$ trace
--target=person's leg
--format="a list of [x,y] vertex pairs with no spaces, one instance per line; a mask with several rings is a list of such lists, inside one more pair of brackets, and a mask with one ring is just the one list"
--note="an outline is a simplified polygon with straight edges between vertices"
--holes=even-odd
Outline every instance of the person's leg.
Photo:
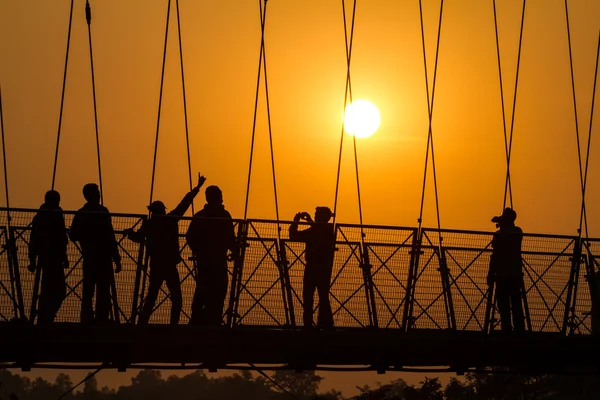
[[37,268],[41,268],[41,284],[40,293],[37,310],[38,315],[37,324],[44,324],[52,322],[51,311],[51,297],[52,287],[50,267],[47,264],[40,262]]
[[500,315],[502,331],[512,331],[511,316],[510,308],[509,291],[509,283],[503,279],[496,282],[496,304]]
[[211,325],[218,326],[222,325],[223,321],[223,315],[224,303],[227,295],[228,279],[227,265],[222,265],[215,271],[214,280],[214,289],[211,305],[211,318],[210,316]]
[[206,270],[207,270],[206,266],[200,266],[197,268],[196,281],[196,286],[193,299],[191,310],[191,317],[190,324],[197,325],[202,325],[206,323],[206,319],[205,314],[206,313],[207,283],[206,283],[208,279]]
[[165,267],[165,279],[167,287],[170,293],[171,301],[171,309],[170,324],[177,325],[179,322],[182,306],[182,297],[180,281],[178,272],[177,265],[170,265]]
[[93,300],[95,289],[96,279],[94,271],[95,267],[94,265],[84,259],[83,262],[83,271],[82,294],[81,319],[82,323],[90,322],[94,320]]
[[316,286],[316,281],[314,272],[307,266],[305,269],[303,280],[303,322],[305,328],[312,328],[313,326],[314,293]]
[[96,320],[99,321],[104,322],[109,320],[111,305],[110,289],[112,277],[112,261],[108,259],[98,263],[95,273],[96,277]]
[[316,286],[319,298],[319,308],[318,321],[317,325],[321,328],[325,328],[325,329],[333,327],[333,318],[329,295],[331,274],[324,266],[324,269],[319,271],[320,272],[318,281],[316,284]]
[[522,294],[522,279],[516,278],[511,282],[510,291],[510,300],[512,312],[514,330],[517,332],[525,332],[525,321],[523,309]]
[[150,268],[149,282],[148,291],[140,314],[138,324],[146,324],[148,323],[154,308],[158,295],[160,289],[164,280],[162,274],[160,274],[158,268]]

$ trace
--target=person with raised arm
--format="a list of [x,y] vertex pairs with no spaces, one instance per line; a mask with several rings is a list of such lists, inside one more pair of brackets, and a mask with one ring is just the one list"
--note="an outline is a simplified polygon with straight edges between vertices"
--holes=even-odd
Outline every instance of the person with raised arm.
[[207,179],[199,173],[197,185],[191,191],[187,193],[176,207],[167,214],[166,207],[162,201],[154,201],[147,207],[150,212],[150,217],[143,222],[139,230],[135,231],[131,228],[124,231],[128,238],[136,243],[146,242],[146,249],[150,262],[150,271],[148,292],[139,318],[139,325],[148,323],[154,308],[160,288],[164,282],[169,290],[171,301],[171,309],[170,324],[175,325],[179,323],[182,306],[182,297],[180,280],[177,266],[181,261],[179,242],[179,222],[191,205],[199,190]]

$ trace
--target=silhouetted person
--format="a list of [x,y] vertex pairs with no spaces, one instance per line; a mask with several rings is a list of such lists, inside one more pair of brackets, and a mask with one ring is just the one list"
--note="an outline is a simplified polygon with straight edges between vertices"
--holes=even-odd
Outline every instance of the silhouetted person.
[[139,319],[140,324],[148,323],[161,287],[164,281],[171,295],[171,312],[170,323],[175,325],[179,323],[182,306],[182,295],[177,265],[181,260],[179,249],[179,222],[192,203],[206,179],[198,173],[198,184],[190,192],[186,194],[177,207],[167,214],[165,205],[160,201],[154,201],[148,207],[150,218],[144,221],[140,229],[136,232],[129,228],[125,232],[132,241],[140,243],[146,240],[146,246],[150,261],[150,272],[148,293],[143,306]]
[[53,189],[45,193],[45,202],[41,205],[39,210],[32,220],[29,247],[29,258],[30,262],[28,269],[34,273],[37,269],[41,270],[41,291],[38,304],[38,324],[53,322],[66,294],[66,287],[64,269],[68,267],[67,249],[68,239],[62,210],[60,206],[60,194]]
[[[313,328],[314,293],[316,288],[319,299],[319,312],[317,326],[323,329],[329,329],[333,327],[333,317],[329,297],[329,293],[334,257],[335,236],[333,224],[327,222],[332,218],[332,211],[327,207],[317,207],[315,213],[315,222],[307,212],[296,213],[292,224],[289,229],[290,240],[306,242],[305,259],[306,263],[303,282],[303,320],[305,328]],[[298,232],[298,224],[301,219],[310,223],[310,228]]]
[[216,186],[208,186],[205,192],[207,202],[202,210],[196,213],[188,229],[186,236],[187,242],[195,257],[197,262],[196,288],[192,305],[191,324],[204,325],[222,325],[223,308],[227,290],[228,282],[227,251],[231,250],[233,259],[238,256],[238,249],[233,222],[230,214],[223,206],[223,199],[221,190]]
[[110,288],[114,278],[112,267],[112,262],[116,263],[115,273],[119,273],[121,269],[120,257],[109,212],[107,208],[100,204],[100,192],[96,184],[90,183],[83,186],[83,195],[87,202],[82,208],[78,210],[73,219],[70,231],[71,240],[79,242],[83,258],[83,285],[81,317],[81,322],[90,322],[94,320],[94,310],[92,304],[95,291],[96,299],[95,320],[102,322],[108,321],[111,307]]
[[489,287],[496,283],[496,296],[497,306],[500,314],[502,331],[511,331],[514,326],[515,331],[521,332],[525,330],[525,325],[522,301],[523,274],[522,267],[521,245],[523,236],[522,229],[515,225],[516,212],[510,208],[505,208],[501,216],[494,217],[491,221],[496,223],[499,229],[494,234],[492,242],[493,250],[490,259],[490,265],[487,280]]

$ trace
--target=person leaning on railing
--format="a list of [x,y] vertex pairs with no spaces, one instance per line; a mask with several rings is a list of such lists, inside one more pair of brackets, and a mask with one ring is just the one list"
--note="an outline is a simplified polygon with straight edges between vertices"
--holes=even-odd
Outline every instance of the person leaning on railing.
[[148,323],[154,307],[161,285],[165,282],[171,297],[171,310],[170,323],[174,325],[178,324],[182,307],[182,297],[180,281],[177,266],[181,261],[179,246],[179,222],[192,203],[206,179],[199,172],[197,186],[187,193],[175,209],[166,214],[166,207],[162,201],[153,201],[148,207],[150,218],[144,221],[140,229],[136,232],[131,228],[124,231],[128,238],[133,241],[139,243],[146,241],[146,247],[150,262],[150,272],[148,293],[145,300],[139,319],[140,324]]

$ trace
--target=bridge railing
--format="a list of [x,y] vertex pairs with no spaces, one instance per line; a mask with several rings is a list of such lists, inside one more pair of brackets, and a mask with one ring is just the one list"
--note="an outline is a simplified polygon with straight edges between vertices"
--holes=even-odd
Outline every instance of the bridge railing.
[[[487,332],[499,329],[499,318],[492,289],[488,287],[486,279],[491,251],[492,232],[426,229],[399,227],[338,224],[336,228],[336,249],[330,291],[335,326],[347,328],[377,327],[402,330],[441,329]],[[229,285],[222,317],[227,326],[259,326],[290,329],[302,326],[302,287],[305,244],[289,240],[289,221],[235,220],[235,228],[242,251],[241,258],[228,263]],[[571,334],[591,334],[594,325],[591,312],[593,285],[600,258],[600,240],[566,236],[526,234],[523,240],[524,300],[527,328],[532,331]],[[0,210],[0,322],[15,318],[35,322],[40,292],[41,273],[28,271],[28,247],[32,220],[37,210],[11,209],[9,222],[7,209]],[[112,319],[121,323],[135,323],[148,292],[148,259],[144,246],[130,241],[123,232],[128,228],[139,229],[146,215],[111,214],[124,270],[114,275]],[[66,272],[67,293],[55,321],[78,323],[80,319],[82,288],[82,258],[78,244],[70,242],[68,248],[69,267]],[[181,262],[178,266],[183,298],[181,325],[189,322],[195,284],[196,265],[184,238],[191,218],[182,218],[179,223]],[[162,287],[149,323],[168,323],[170,311],[169,292]],[[74,212],[64,211],[65,225],[69,228]]]

